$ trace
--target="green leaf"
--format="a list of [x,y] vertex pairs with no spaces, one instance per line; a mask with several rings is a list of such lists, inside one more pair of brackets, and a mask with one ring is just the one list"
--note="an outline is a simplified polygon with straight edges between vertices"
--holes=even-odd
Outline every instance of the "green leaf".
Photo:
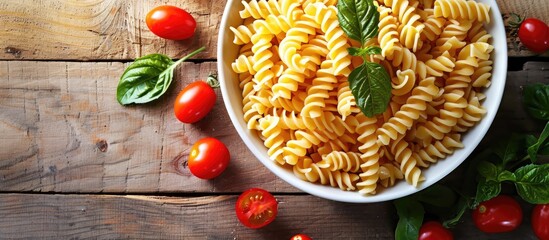
[[502,161],[500,169],[505,169],[505,166],[510,162],[517,160],[517,156],[520,149],[524,147],[524,136],[516,134],[512,134],[509,138],[504,138],[496,143],[493,148],[494,153],[498,155]]
[[489,200],[494,197],[498,195],[501,191],[501,183],[497,181],[484,179],[481,179],[477,186],[477,192],[475,198],[475,200],[472,207],[476,207],[477,206],[482,202]]
[[131,64],[128,67],[121,76],[117,89],[117,99],[120,104],[125,105],[134,103],[138,104],[142,103],[146,103],[157,99],[165,93],[171,84],[173,77],[173,72],[176,66],[182,62],[204,50],[206,48],[202,47],[181,59],[176,62],[174,62],[167,56],[160,54],[150,54],[137,59]]
[[377,35],[378,33],[379,13],[375,5],[373,0],[340,0],[337,5],[338,13],[337,15],[340,26],[347,35],[352,39],[359,41],[363,45],[369,39]]
[[357,105],[366,116],[372,117],[385,111],[391,97],[391,85],[390,78],[387,72],[380,64],[368,62],[365,62],[351,72],[348,78],[351,90],[355,98]]
[[367,54],[367,53],[366,49],[363,48],[351,47],[347,49],[348,53],[353,56],[363,56]]
[[501,182],[506,181],[510,181],[515,182],[516,180],[516,176],[511,172],[507,170],[503,170],[505,171],[500,172],[497,177],[497,181]]
[[498,176],[498,169],[496,165],[490,162],[486,161],[482,161],[478,163],[477,168],[478,173],[486,179],[489,180],[495,180]]
[[[540,147],[544,146],[547,144],[547,140],[549,136],[549,122],[547,122],[542,132],[536,142],[528,147],[527,152],[533,164],[537,161],[537,156],[539,152]],[[531,143],[531,140],[527,141]]]
[[542,120],[549,120],[549,85],[538,83],[535,84],[531,84],[524,87],[523,94],[523,102],[525,106],[528,113],[533,117]]
[[365,50],[366,54],[371,55],[378,55],[382,53],[382,49],[380,47],[376,46],[369,46],[365,48]]
[[369,46],[365,48],[363,48],[351,47],[347,49],[350,55],[355,56],[361,56],[372,55],[381,54],[381,48],[376,46]]
[[395,240],[417,240],[419,236],[419,230],[422,224],[424,215],[424,209],[421,203],[416,200],[412,198],[403,198],[393,201],[396,208],[399,219],[397,226],[395,230]]
[[549,203],[549,164],[538,165],[534,164],[530,164],[520,168],[515,171],[516,180],[515,184],[518,194],[526,201],[532,204],[544,204]]
[[454,205],[457,199],[456,193],[450,188],[440,184],[436,184],[429,187],[414,195],[417,200],[434,206],[441,207],[449,207]]

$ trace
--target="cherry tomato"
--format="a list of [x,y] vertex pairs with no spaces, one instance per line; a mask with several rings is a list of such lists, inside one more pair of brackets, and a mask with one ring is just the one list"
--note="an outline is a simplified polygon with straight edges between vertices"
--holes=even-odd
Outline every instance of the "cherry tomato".
[[197,81],[188,85],[182,90],[181,90],[176,99],[174,105],[174,112],[177,119],[184,123],[193,123],[198,121],[205,117],[211,110],[215,104],[216,100],[216,94],[212,87],[207,83],[203,81]]
[[532,227],[537,237],[541,240],[549,240],[549,204],[539,204],[534,207],[534,208],[532,212],[531,220],[532,224]]
[[303,234],[297,234],[293,236],[290,240],[311,240],[313,239],[308,236],[309,235]]
[[451,231],[446,228],[442,226],[442,224],[436,221],[426,221],[421,227],[419,233],[419,240],[453,240],[453,235]]
[[521,207],[515,199],[506,195],[500,195],[482,203],[473,211],[472,217],[477,228],[484,232],[491,233],[509,232],[517,228],[522,222],[523,215]]
[[247,227],[254,229],[260,228],[265,226],[272,222],[276,217],[278,209],[277,208],[278,204],[274,196],[265,190],[258,188],[251,188],[242,193],[237,200],[236,205],[236,214],[240,222]]
[[230,154],[228,148],[220,141],[211,137],[206,137],[198,141],[192,146],[188,161],[188,167],[192,174],[197,177],[203,179],[211,179],[220,175],[228,166],[230,158]]
[[182,9],[174,6],[166,5],[156,7],[149,11],[146,17],[146,23],[151,32],[162,38],[173,40],[183,40],[192,37],[196,29],[196,21],[189,13]]
[[542,21],[538,19],[534,18],[527,18],[521,22],[518,32],[518,36],[521,42],[529,49],[534,52],[539,53],[543,53],[549,49],[549,27]]

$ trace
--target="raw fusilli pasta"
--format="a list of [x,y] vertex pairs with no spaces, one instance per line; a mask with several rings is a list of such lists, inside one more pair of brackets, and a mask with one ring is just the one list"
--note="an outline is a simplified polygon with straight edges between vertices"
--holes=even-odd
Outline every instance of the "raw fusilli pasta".
[[421,171],[463,147],[461,136],[482,119],[486,112],[481,103],[484,98],[483,89],[489,87],[493,62],[491,58],[494,48],[490,43],[492,38],[483,25],[490,22],[490,9],[488,5],[469,0],[375,0],[379,13],[379,35],[365,43],[381,47],[381,54],[369,57],[370,61],[378,62],[388,71],[392,86],[392,98],[385,112],[376,117],[366,117],[360,110],[351,91],[347,78],[352,69],[360,65],[364,59],[350,56],[347,50],[351,46],[358,47],[356,41],[350,41],[339,25],[335,0],[244,0],[239,14],[243,20],[241,25],[230,27],[240,51],[231,66],[238,78],[242,94],[243,117],[249,129],[256,131],[263,142],[271,159],[278,164],[291,168],[297,177],[306,181],[332,186],[348,191],[357,191],[364,195],[375,194],[398,183],[402,179],[416,187],[425,179]]

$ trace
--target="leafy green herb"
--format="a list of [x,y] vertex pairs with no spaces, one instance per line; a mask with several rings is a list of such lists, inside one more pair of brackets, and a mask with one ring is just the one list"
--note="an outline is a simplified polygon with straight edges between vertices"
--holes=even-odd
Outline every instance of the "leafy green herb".
[[374,37],[378,34],[379,13],[372,0],[340,0],[337,5],[338,11],[338,20],[343,31],[352,39],[360,41],[363,46],[367,40]]
[[[547,153],[547,149],[548,149],[547,145],[549,144],[548,137],[549,139],[549,123],[548,121],[538,139],[531,145],[527,148],[527,152],[532,162],[535,163],[537,160],[537,155],[540,153]],[[542,150],[544,151],[540,151],[540,147]]]
[[497,181],[493,180],[481,179],[478,184],[477,187],[477,191],[476,195],[475,200],[472,206],[475,207],[477,206],[482,202],[492,199],[492,198],[498,196],[501,191],[501,183]]
[[348,51],[352,56],[363,56],[364,63],[352,71],[348,78],[351,90],[355,98],[357,105],[366,116],[371,117],[383,113],[386,109],[391,97],[391,86],[389,74],[386,71],[380,64],[368,62],[366,58],[367,55],[381,54],[381,48],[374,46],[364,46],[368,40],[376,36],[379,30],[378,24],[380,15],[375,5],[373,0],[340,0],[337,5],[338,11],[338,20],[343,31],[352,39],[359,41],[363,47],[359,48],[349,48]]
[[549,120],[549,85],[545,85],[540,83],[535,83],[537,84],[533,84],[525,86],[523,92],[523,102],[525,106],[528,113],[533,117],[542,120]]
[[420,202],[413,198],[402,198],[396,200],[393,202],[396,208],[399,219],[395,232],[395,240],[417,240],[419,236],[419,230],[422,224],[424,215],[424,210],[423,206]]
[[516,159],[519,152],[519,148],[524,148],[524,137],[520,135],[516,134],[512,134],[509,138],[505,138],[494,145],[494,152],[502,161],[500,168],[502,169],[506,167],[506,165]]
[[120,104],[125,105],[135,103],[137,104],[146,103],[157,99],[165,93],[171,84],[174,70],[179,64],[204,50],[206,47],[201,47],[188,55],[175,62],[174,62],[167,56],[160,54],[150,54],[137,59],[125,70],[120,79],[117,89],[117,99]]
[[533,204],[542,204],[549,203],[549,164],[540,165],[530,164],[520,168],[515,171],[516,180],[515,184],[517,189],[518,194],[526,201]]

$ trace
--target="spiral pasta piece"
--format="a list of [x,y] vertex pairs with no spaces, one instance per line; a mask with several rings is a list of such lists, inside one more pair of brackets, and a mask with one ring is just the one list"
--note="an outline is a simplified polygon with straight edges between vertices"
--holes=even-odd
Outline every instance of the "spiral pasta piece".
[[404,179],[413,186],[418,186],[419,182],[424,180],[422,173],[418,166],[418,156],[413,152],[409,146],[409,143],[404,140],[404,135],[395,140],[390,143],[390,152],[394,155],[395,161],[400,164],[400,169],[404,175]]
[[379,179],[379,156],[380,158],[379,149],[380,149],[375,132],[377,127],[377,119],[367,117],[362,113],[358,113],[357,118],[359,124],[356,129],[356,131],[359,135],[357,139],[361,144],[358,148],[361,153],[360,158],[362,162],[360,166],[362,173],[359,174],[360,180],[357,184],[358,192],[364,195],[376,193],[377,183]]
[[316,163],[318,167],[322,168],[326,168],[333,172],[339,170],[346,172],[351,172],[355,173],[359,171],[361,162],[360,154],[353,152],[333,151],[328,154],[322,157],[322,161]]
[[265,117],[259,120],[259,126],[261,133],[264,138],[264,144],[268,149],[268,154],[272,160],[276,161],[280,164],[284,164],[283,155],[283,148],[285,140],[282,135],[282,131],[279,125],[280,121],[278,117]]
[[306,117],[315,118],[321,117],[323,111],[322,108],[325,107],[325,100],[329,98],[329,94],[328,92],[333,90],[338,81],[333,72],[333,61],[327,60],[322,63],[321,68],[317,71],[316,76],[313,80],[313,84],[307,91],[308,96],[305,100],[305,105],[301,113]]
[[324,185],[329,185],[333,187],[339,187],[340,189],[348,191],[356,189],[356,183],[359,178],[357,174],[340,171],[332,171],[318,167],[318,165],[313,162],[311,158],[305,158],[292,168],[295,175],[304,180],[315,183],[317,182]]
[[458,148],[464,147],[460,140],[460,134],[450,134],[446,135],[443,139],[435,142],[417,151],[421,162],[423,162],[426,168],[428,164],[437,162],[440,159],[442,159],[451,154]]
[[490,9],[490,6],[486,4],[473,1],[459,0],[436,0],[434,3],[434,12],[435,16],[449,18],[457,19],[476,20],[482,22],[490,23],[490,17],[489,13]]
[[384,187],[386,188],[392,186],[399,180],[404,178],[403,174],[400,169],[396,166],[390,163],[383,163],[379,168],[379,184]]
[[245,19],[246,18],[251,17],[257,19],[261,19],[259,18],[266,19],[270,15],[280,15],[280,10],[279,5],[276,0],[252,0],[248,2],[242,0],[242,4],[245,8],[239,12],[241,18]]
[[332,62],[333,74],[336,76],[348,76],[351,70],[347,67],[351,64],[351,56],[349,55],[347,50],[350,46],[347,42],[347,40],[343,31],[339,26],[339,22],[337,16],[337,10],[335,6],[328,7],[322,3],[318,2],[313,4],[308,5],[305,9],[305,13],[313,16],[317,24],[319,24],[321,29],[325,34],[327,43],[327,47],[329,51],[328,56]]
[[406,103],[394,115],[379,128],[377,129],[378,139],[382,145],[388,145],[390,140],[395,140],[399,137],[405,134],[407,130],[409,130],[414,123],[427,108],[427,102],[431,102],[438,93],[440,89],[434,84],[435,78],[431,77],[420,81],[420,84],[413,90],[412,95],[408,98]]
[[427,122],[423,125],[419,125],[416,136],[420,139],[428,139],[433,138],[437,140],[441,140],[446,134],[450,132],[457,122],[463,115],[464,109],[468,106],[467,101],[464,97],[464,92],[460,90],[454,90],[443,94],[445,101],[442,109],[439,110],[439,116],[435,117],[430,121]]

